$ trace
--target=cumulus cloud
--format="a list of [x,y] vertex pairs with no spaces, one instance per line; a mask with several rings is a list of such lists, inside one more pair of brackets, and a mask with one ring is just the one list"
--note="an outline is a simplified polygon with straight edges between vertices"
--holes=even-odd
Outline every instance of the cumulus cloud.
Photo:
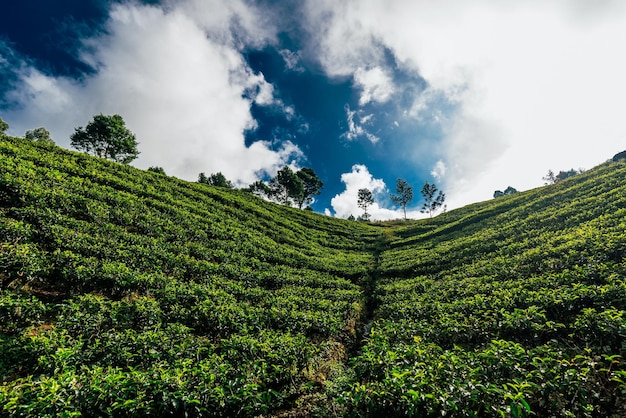
[[[79,81],[61,77],[51,77],[26,64],[18,67],[19,86],[8,95],[9,100],[23,107],[6,115],[16,129],[24,130],[44,124],[60,146],[68,146],[73,127],[85,125],[96,113],[121,114],[140,142],[141,156],[135,163],[141,167],[156,165],[163,166],[168,174],[194,180],[199,172],[221,172],[237,183],[244,185],[254,181],[263,173],[271,173],[302,155],[297,146],[290,142],[280,143],[261,141],[245,146],[244,131],[256,128],[250,112],[251,104],[267,105],[282,104],[274,99],[273,87],[259,74],[253,74],[237,47],[243,37],[250,44],[268,42],[274,35],[252,9],[239,2],[186,0],[182,2],[173,2],[166,8],[129,3],[112,6],[105,34],[84,41],[83,60],[94,68],[94,73]],[[231,25],[237,25],[238,37],[233,36]]]
[[[367,188],[371,191],[375,198],[380,198],[388,192],[385,184],[383,180],[374,178],[365,165],[356,164],[352,166],[351,172],[341,174],[341,180],[345,185],[345,190],[331,199],[331,205],[334,216],[342,218],[347,218],[351,215],[358,217],[363,213],[363,210],[357,206],[358,194],[359,189]],[[368,208],[368,212],[371,216],[371,220],[382,220],[397,219],[403,216],[401,212],[384,208],[377,201]],[[326,209],[325,213],[329,215],[333,213],[330,210]]]
[[371,102],[384,103],[389,100],[394,92],[394,87],[393,82],[389,75],[384,72],[380,67],[374,67],[376,68],[368,69],[358,68],[354,74],[354,83],[361,91],[361,95],[359,99],[359,105],[362,106]]

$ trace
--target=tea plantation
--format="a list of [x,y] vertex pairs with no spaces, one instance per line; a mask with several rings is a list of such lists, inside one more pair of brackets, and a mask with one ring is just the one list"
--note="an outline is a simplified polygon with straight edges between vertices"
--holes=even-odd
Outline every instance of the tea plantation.
[[398,416],[431,417],[626,416],[626,163],[608,163],[553,185],[461,208],[429,220],[372,224],[341,220],[269,203],[246,192],[192,183],[23,139],[5,137],[0,140],[0,416],[207,416],[211,417]]

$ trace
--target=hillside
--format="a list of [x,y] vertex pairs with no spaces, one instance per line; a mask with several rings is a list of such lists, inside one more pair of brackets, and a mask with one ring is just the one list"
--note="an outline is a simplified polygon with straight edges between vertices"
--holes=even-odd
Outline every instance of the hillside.
[[626,288],[624,272],[626,267],[626,163],[606,164],[558,184],[461,208],[429,220],[372,225],[335,219],[272,204],[241,191],[210,187],[15,138],[0,139],[0,404],[3,415],[30,416],[84,415],[221,416],[479,416],[626,416]]

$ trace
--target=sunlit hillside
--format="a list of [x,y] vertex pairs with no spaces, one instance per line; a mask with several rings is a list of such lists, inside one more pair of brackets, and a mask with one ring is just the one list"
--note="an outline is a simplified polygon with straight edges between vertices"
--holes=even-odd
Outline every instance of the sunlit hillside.
[[428,220],[374,224],[341,220],[266,202],[246,192],[192,183],[23,139],[4,137],[0,144],[0,412],[7,416],[468,416],[625,416],[626,410],[626,163],[609,163],[553,185],[461,208]]

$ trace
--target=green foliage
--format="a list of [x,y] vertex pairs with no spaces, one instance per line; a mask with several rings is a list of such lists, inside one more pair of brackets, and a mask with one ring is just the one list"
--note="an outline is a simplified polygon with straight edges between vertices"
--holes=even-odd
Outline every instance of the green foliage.
[[295,205],[300,209],[313,209],[308,206],[303,205],[313,203],[313,197],[319,194],[323,186],[322,182],[311,168],[303,168],[295,172],[288,166],[285,166],[278,171],[276,176],[270,179],[269,184],[259,180],[249,186],[248,190],[255,195],[272,200],[287,206]]
[[626,165],[618,163],[605,164],[557,184],[454,210],[428,220],[372,224],[344,221],[267,202],[247,192],[186,182],[20,138],[5,138],[0,145],[0,415],[7,416],[470,416],[626,416],[626,192]]
[[152,166],[147,169],[147,170],[152,172],[164,175],[166,175],[166,173],[163,167],[157,166]]
[[271,191],[268,185],[264,182],[260,180],[258,180],[252,184],[248,187],[248,191],[256,196],[265,198],[265,197],[269,198]]
[[138,144],[134,134],[126,128],[125,122],[120,115],[109,116],[101,114],[95,116],[91,122],[89,122],[85,128],[82,127],[76,128],[74,133],[70,136],[72,146],[78,150],[81,150],[94,155],[100,158],[106,158],[126,164],[131,162],[138,157],[139,153],[137,146]]
[[402,207],[404,215],[404,219],[406,220],[406,206],[413,198],[413,190],[406,180],[402,179],[397,179],[396,184],[396,195],[391,194],[391,199],[393,203]]
[[431,184],[426,181],[421,190],[421,193],[424,199],[424,203],[421,212],[424,213],[428,213],[431,218],[443,205],[445,200],[445,194],[437,188],[435,184]]
[[316,408],[334,409],[334,398],[326,394],[320,378],[328,364],[341,365],[346,357],[328,358],[318,347],[354,345],[364,297],[358,284],[372,258],[367,244],[379,233],[373,228],[269,203],[242,191],[210,188],[95,158],[12,137],[0,145],[0,288],[0,375],[4,376],[0,389],[0,414],[32,416],[81,415],[168,415],[257,416],[312,408],[304,399],[318,399]]
[[25,138],[30,140],[52,145],[56,144],[55,143],[51,136],[50,132],[46,128],[42,127],[38,127],[33,130],[28,130],[25,134]]
[[198,182],[203,184],[207,184],[212,186],[228,188],[232,188],[234,187],[231,181],[227,180],[225,176],[220,172],[212,174],[208,177],[201,171],[198,178]]
[[583,173],[584,169],[575,170],[571,169],[567,171],[559,171],[559,173],[555,175],[553,171],[550,169],[545,177],[541,178],[545,181],[545,184],[554,184],[573,176]]
[[313,196],[319,195],[323,187],[323,183],[317,176],[313,169],[305,167],[296,172],[296,176],[302,181],[302,192],[297,196],[295,198],[296,203],[301,210],[305,204],[309,204],[313,202]]
[[302,180],[287,166],[285,166],[278,171],[276,176],[271,179],[269,183],[270,196],[283,205],[290,205],[298,199],[299,197],[304,195],[304,189]]
[[9,124],[6,122],[0,117],[0,135],[4,135],[9,128]]

